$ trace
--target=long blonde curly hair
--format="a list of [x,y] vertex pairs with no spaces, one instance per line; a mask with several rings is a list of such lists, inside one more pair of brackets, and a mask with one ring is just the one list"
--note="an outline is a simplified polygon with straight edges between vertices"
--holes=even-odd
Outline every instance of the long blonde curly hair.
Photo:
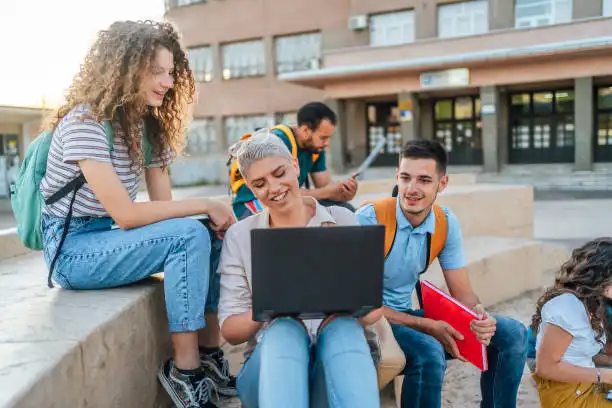
[[[134,162],[142,164],[140,123],[144,119],[147,128],[152,154],[162,157],[162,167],[167,167],[167,159],[162,152],[169,151],[173,157],[181,153],[185,143],[185,126],[188,106],[193,102],[195,94],[195,81],[185,52],[181,46],[178,32],[171,24],[149,21],[125,21],[113,23],[108,29],[99,32],[96,40],[86,56],[79,72],[75,76],[66,96],[66,102],[51,115],[44,126],[52,131],[66,114],[79,105],[86,104],[90,106],[89,113],[93,119],[99,122],[105,120],[118,121],[124,132],[124,141]],[[149,107],[139,93],[140,83],[144,73],[149,70],[157,51],[162,46],[172,53],[174,61],[173,86],[166,94],[161,107]]]

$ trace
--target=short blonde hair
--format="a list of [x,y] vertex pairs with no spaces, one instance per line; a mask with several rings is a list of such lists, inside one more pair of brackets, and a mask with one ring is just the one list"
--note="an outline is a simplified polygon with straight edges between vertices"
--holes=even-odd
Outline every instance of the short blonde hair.
[[245,173],[252,164],[266,158],[276,156],[284,157],[290,161],[292,160],[292,156],[289,150],[283,141],[276,135],[271,132],[269,128],[263,128],[253,133],[249,138],[240,141],[232,145],[229,150],[230,154],[236,158],[239,170],[243,178],[246,178]]

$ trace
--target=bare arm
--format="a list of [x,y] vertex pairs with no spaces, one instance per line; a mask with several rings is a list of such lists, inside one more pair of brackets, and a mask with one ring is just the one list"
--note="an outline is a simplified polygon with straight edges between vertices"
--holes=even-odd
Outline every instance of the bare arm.
[[308,190],[308,194],[318,200],[329,199],[333,196],[334,190],[330,184],[331,178],[328,171],[323,171],[321,172],[311,173],[313,181],[314,187]]
[[224,210],[221,204],[208,199],[202,198],[177,201],[165,201],[133,202],[127,191],[123,186],[111,164],[87,159],[78,163],[87,181],[97,198],[109,214],[122,229],[130,229],[169,219],[204,214],[210,215],[215,225],[219,225],[220,229],[229,227],[231,213],[231,209]]
[[170,178],[167,169],[163,170],[160,168],[147,168],[145,171],[145,176],[147,187],[147,189],[150,201],[172,201],[172,194]]
[[466,306],[472,308],[481,302],[473,290],[470,282],[468,273],[466,268],[460,268],[462,269],[446,270],[443,271],[445,280],[451,295]]
[[344,202],[352,200],[356,195],[358,186],[355,178],[350,178],[349,180],[342,182],[336,182],[332,181],[328,170],[320,172],[312,173],[312,176],[315,187],[316,188],[308,190],[308,194],[318,200],[327,199]]
[[593,357],[593,359],[594,363],[598,366],[608,367],[612,367],[612,358],[609,354],[601,353]]
[[252,315],[252,309],[247,312],[230,316],[223,322],[221,329],[221,333],[224,339],[225,339],[232,345],[238,345],[246,342],[257,333],[258,330],[262,327],[263,323],[254,321]]
[[400,325],[406,326],[419,331],[424,332],[427,325],[429,319],[423,318],[406,313],[396,311],[396,310],[383,306],[383,314],[386,318],[391,324]]
[[[596,369],[576,366],[572,364],[560,361],[572,340],[572,335],[558,326],[551,324],[545,324],[543,330],[544,330],[541,344],[536,355],[536,374],[541,377],[549,380],[561,382],[580,382],[597,383],[597,378]],[[612,369],[600,369],[602,383],[612,384]]]

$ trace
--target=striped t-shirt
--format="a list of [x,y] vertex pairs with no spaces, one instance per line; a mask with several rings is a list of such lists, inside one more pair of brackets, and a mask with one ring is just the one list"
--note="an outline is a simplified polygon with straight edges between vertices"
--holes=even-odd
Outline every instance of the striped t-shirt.
[[[127,146],[123,140],[123,132],[121,126],[117,123],[113,123],[114,143],[112,153],[103,125],[97,122],[87,115],[88,111],[86,106],[79,106],[70,111],[60,122],[54,132],[48,158],[46,173],[41,183],[40,187],[43,197],[47,199],[61,188],[81,174],[78,161],[88,159],[104,162],[112,163],[116,173],[134,202],[138,191],[143,170],[137,166],[132,166],[133,161],[129,155]],[[80,217],[89,216],[96,217],[105,217],[110,216],[98,200],[89,185],[85,183],[78,191],[73,207],[73,217]],[[51,206],[43,205],[43,213],[54,216],[63,217],[67,215],[70,202],[73,194],[69,193]],[[160,157],[152,157],[151,162],[147,167],[161,167],[162,161]],[[166,158],[170,159],[172,155],[168,153]]]

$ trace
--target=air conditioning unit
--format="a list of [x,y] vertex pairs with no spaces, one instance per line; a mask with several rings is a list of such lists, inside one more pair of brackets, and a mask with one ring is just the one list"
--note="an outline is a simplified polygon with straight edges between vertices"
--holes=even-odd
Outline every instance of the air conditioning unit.
[[366,15],[357,15],[349,17],[348,26],[349,29],[354,31],[366,29],[368,26],[368,16]]

